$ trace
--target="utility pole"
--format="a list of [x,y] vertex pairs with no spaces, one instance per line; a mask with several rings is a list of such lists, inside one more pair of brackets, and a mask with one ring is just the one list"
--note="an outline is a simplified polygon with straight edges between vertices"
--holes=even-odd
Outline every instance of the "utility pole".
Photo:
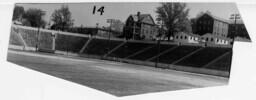
[[[160,46],[161,37],[159,38],[158,36],[157,38],[157,54],[161,53],[160,52]],[[160,33],[163,34],[162,31],[163,33],[163,22],[161,18],[158,19],[158,23],[160,26]],[[155,66],[157,69],[159,61],[159,56],[158,56],[155,63]]]
[[[241,14],[234,13],[236,14],[231,14],[231,15],[230,19],[233,20],[234,20],[234,32],[235,30],[233,37],[233,42],[235,39],[236,34],[237,36],[237,20],[241,18],[240,15]],[[233,23],[232,22],[232,24],[233,24]]]

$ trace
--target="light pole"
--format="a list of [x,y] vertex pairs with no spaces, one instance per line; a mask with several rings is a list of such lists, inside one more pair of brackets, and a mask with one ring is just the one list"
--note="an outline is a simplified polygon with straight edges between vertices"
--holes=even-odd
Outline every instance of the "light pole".
[[134,20],[133,27],[133,41],[135,38],[135,26],[136,22]]
[[[235,37],[237,34],[237,20],[241,18],[240,15],[241,14],[231,14],[230,19],[233,20],[234,20],[234,32],[235,30],[233,37],[233,42],[235,38]],[[233,23],[232,22],[232,24],[233,24]]]
[[37,51],[38,51],[40,42],[40,30],[41,24],[42,16],[45,15],[45,11],[40,11],[39,14],[39,20],[37,22],[38,26],[37,37],[36,50]]
[[[157,21],[158,25],[160,25],[160,30],[159,34],[162,34],[163,28],[162,30],[163,26],[163,22],[161,18],[159,18],[157,19],[158,23]],[[158,37],[156,38],[157,42],[157,54],[161,53],[160,52],[160,45],[161,37]],[[158,56],[155,63],[155,66],[157,69],[159,61],[159,56]]]

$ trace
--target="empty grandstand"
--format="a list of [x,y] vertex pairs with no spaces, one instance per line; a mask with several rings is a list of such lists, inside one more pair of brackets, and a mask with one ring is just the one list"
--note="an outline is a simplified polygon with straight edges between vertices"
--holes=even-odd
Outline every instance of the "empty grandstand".
[[181,58],[198,49],[202,47],[196,46],[188,46],[184,45],[186,46],[180,46],[174,49],[169,51],[169,52],[163,54],[157,58],[150,60],[153,61],[157,61],[155,60],[159,59],[159,62],[163,63],[170,64],[175,61],[180,59]]
[[222,55],[227,52],[231,51],[231,48],[224,48],[210,47],[206,47],[204,48],[199,52],[195,53],[187,58],[177,63],[177,65],[189,66],[194,67],[201,67],[206,64],[218,57]]
[[55,42],[56,40],[56,50],[64,51],[68,52],[72,52],[76,53],[80,51],[80,50],[87,41],[88,39],[88,37],[83,37],[68,35],[61,34],[57,34],[56,38]]
[[108,56],[113,57],[124,58],[128,56],[141,50],[150,46],[154,46],[152,44],[140,42],[129,41],[127,42],[123,45],[108,55]]
[[169,49],[175,46],[173,45],[171,45],[163,44],[159,46],[152,44],[155,45],[151,48],[146,50],[145,51],[133,56],[129,57],[129,59],[144,60],[146,60],[155,56],[158,55],[158,52],[164,52],[164,51]]
[[[172,65],[192,68],[199,69],[206,69],[220,71],[224,71],[229,72],[231,63],[232,55],[232,47],[228,46],[223,46],[213,45],[204,47],[204,45],[192,44],[185,44],[179,45],[176,43],[160,42],[158,45],[156,41],[142,41],[128,40],[112,38],[93,37],[86,35],[73,33],[63,32],[48,30],[41,30],[37,31],[37,29],[33,28],[24,27],[16,26],[17,28],[12,29],[10,37],[10,45],[15,45],[29,47],[37,47],[44,49],[50,49],[54,51],[59,51],[76,53],[77,55],[90,55],[97,56],[97,58],[102,58],[108,60],[113,60],[120,59],[116,61],[125,60],[129,63],[129,60],[132,60],[134,64],[151,63],[144,65],[150,66],[154,66],[154,63],[159,63],[159,67],[164,64],[168,67]],[[139,61],[141,63],[135,63]],[[90,57],[86,56],[84,57]]]
[[107,53],[111,50],[115,48],[117,46],[123,43],[125,41],[117,40],[111,40],[105,39],[93,38],[90,42],[86,47],[84,51],[83,50],[83,54],[94,55],[104,56]]

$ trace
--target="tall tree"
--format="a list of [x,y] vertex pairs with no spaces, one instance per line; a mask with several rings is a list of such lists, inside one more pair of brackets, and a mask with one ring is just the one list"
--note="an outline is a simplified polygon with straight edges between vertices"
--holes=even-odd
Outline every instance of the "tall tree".
[[15,8],[14,8],[12,20],[16,20],[21,19],[23,15],[25,12],[24,8],[21,6],[19,6],[15,5]]
[[174,33],[183,31],[184,32],[191,32],[192,30],[189,19],[188,18],[189,9],[186,8],[186,4],[184,3],[161,3],[161,6],[157,7],[156,12],[158,14],[158,18],[157,19],[161,20],[165,26],[167,30],[166,35],[168,38],[169,40],[171,36],[173,36]]
[[111,30],[118,31],[118,32],[122,32],[123,31],[124,23],[123,22],[119,20],[116,20],[112,22],[111,26]]
[[66,30],[70,28],[73,24],[73,20],[74,21],[71,17],[71,12],[69,10],[68,6],[62,5],[60,9],[55,10],[51,16],[51,20],[52,20],[54,24],[53,23],[52,29],[65,31]]
[[35,27],[43,27],[47,24],[46,23],[43,19],[43,17],[45,14],[45,12],[40,9],[35,8],[31,8],[27,10],[23,16],[23,17],[25,20],[25,22],[22,22],[26,24],[24,25]]

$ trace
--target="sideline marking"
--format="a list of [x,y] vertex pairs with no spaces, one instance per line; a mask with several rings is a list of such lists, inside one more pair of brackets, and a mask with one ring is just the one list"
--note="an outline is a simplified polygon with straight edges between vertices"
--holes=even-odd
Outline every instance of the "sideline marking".
[[46,55],[34,53],[24,52],[15,51],[11,50],[8,50],[8,53],[16,54],[29,56],[38,57],[49,58],[63,60],[77,61],[86,62],[91,62],[91,63],[95,62],[96,64],[96,61],[85,60],[73,58],[68,58],[59,56],[51,55]]

